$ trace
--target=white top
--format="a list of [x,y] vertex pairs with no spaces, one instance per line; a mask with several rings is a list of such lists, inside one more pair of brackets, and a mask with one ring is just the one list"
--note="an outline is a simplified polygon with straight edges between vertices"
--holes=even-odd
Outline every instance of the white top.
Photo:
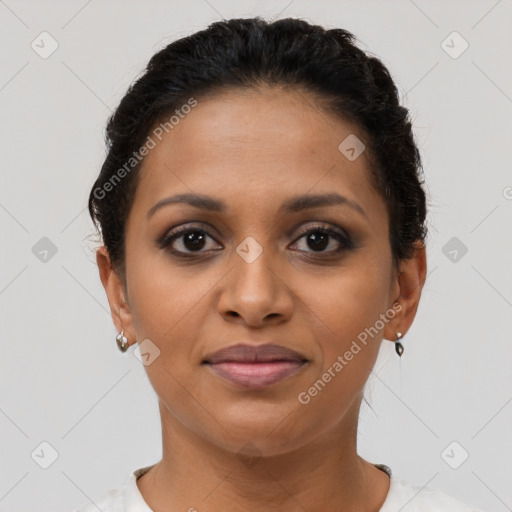
[[[397,512],[407,505],[404,511],[409,512],[482,512],[481,510],[471,507],[439,490],[428,487],[411,486],[404,481],[392,476],[390,468],[382,464],[374,464],[380,469],[386,472],[390,477],[390,487],[386,499],[379,512]],[[153,467],[152,465],[136,470],[130,474],[125,484],[119,488],[110,490],[98,501],[85,505],[78,509],[73,510],[73,512],[95,512],[99,509],[103,512],[153,512],[144,500],[136,483],[137,478],[141,476]]]

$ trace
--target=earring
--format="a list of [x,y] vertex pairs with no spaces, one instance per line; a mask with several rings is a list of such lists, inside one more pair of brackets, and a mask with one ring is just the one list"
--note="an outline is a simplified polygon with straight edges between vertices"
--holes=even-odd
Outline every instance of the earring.
[[124,331],[121,331],[116,337],[116,339],[119,349],[122,353],[127,351],[129,346],[128,343],[126,336],[124,336]]
[[402,334],[399,332],[397,332],[395,331],[397,335],[397,339],[395,342],[395,350],[399,357],[401,357],[404,351],[404,348],[402,344],[399,340],[402,338]]

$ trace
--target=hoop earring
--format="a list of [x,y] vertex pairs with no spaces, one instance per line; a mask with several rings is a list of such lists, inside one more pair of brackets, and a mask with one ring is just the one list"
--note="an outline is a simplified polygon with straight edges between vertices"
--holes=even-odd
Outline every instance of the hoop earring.
[[116,337],[117,344],[120,351],[124,353],[128,350],[129,346],[127,338],[124,335],[124,331],[121,331]]
[[393,343],[395,343],[395,350],[399,357],[401,357],[404,351],[404,348],[402,344],[399,340],[403,337],[402,334],[403,333],[397,332],[395,331],[397,336],[397,340]]

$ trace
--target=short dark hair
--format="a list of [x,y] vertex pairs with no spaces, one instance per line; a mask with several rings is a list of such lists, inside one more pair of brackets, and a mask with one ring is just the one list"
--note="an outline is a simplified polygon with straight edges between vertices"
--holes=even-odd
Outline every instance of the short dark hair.
[[[394,263],[412,257],[417,241],[424,243],[426,235],[426,204],[420,154],[415,143],[408,109],[400,105],[397,88],[387,68],[379,59],[366,53],[354,44],[355,36],[345,29],[327,29],[300,19],[290,18],[269,22],[259,17],[245,19],[230,19],[213,23],[205,29],[173,42],[152,56],[143,75],[133,83],[108,121],[106,130],[107,156],[90,193],[88,207],[93,222],[100,231],[114,267],[124,277],[125,251],[125,225],[135,194],[142,160],[133,160],[134,154],[144,143],[153,127],[192,98],[235,88],[252,88],[262,84],[289,86],[313,93],[325,109],[357,125],[366,141],[371,159],[370,172],[372,183],[385,202],[389,218],[389,238]],[[126,169],[131,158],[133,169]]]

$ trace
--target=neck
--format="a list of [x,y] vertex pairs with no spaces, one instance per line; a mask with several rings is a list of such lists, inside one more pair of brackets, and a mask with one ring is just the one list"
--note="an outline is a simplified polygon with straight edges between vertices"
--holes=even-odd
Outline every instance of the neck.
[[367,512],[378,512],[389,490],[389,476],[357,455],[357,421],[359,406],[345,415],[346,420],[334,430],[297,449],[287,453],[268,457],[259,457],[248,449],[246,454],[237,453],[221,448],[187,429],[170,414],[166,407],[160,404],[163,439],[163,458],[150,471],[137,480],[137,484],[145,500],[154,512],[181,510],[207,512],[236,510],[242,512],[284,512],[300,510],[359,510]]

